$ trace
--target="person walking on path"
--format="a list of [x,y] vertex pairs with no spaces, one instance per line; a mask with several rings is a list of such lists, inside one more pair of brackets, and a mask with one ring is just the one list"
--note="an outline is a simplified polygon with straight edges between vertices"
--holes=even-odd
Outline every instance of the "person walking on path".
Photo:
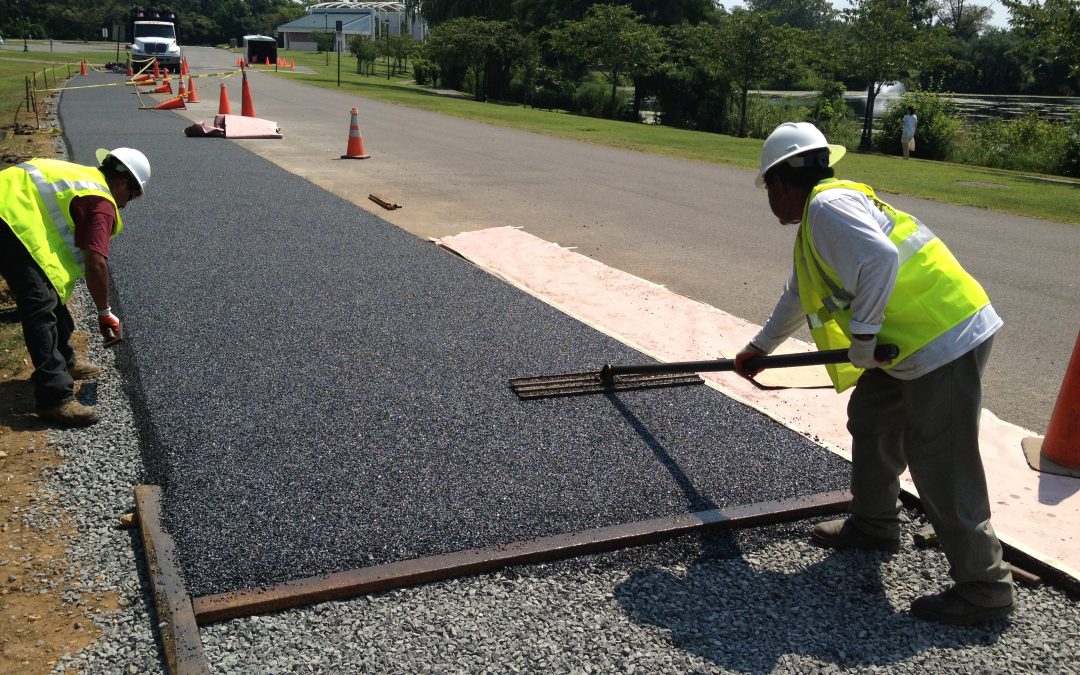
[[109,241],[123,229],[119,209],[143,194],[152,171],[144,153],[128,147],[111,150],[99,149],[96,154],[100,167],[90,167],[60,160],[34,159],[0,171],[0,273],[13,293],[22,323],[25,342],[35,369],[31,377],[38,417],[68,427],[88,426],[100,420],[96,411],[74,399],[74,380],[93,378],[101,372],[96,364],[78,361],[69,341],[75,325],[66,305],[76,282],[85,275],[88,289],[98,311],[99,330],[107,341],[119,339],[122,325],[109,306]]
[[[781,224],[797,225],[793,269],[769,319],[751,342],[736,355],[736,372],[751,380],[759,371],[746,367],[748,358],[769,353],[807,321],[819,350],[848,348],[850,363],[826,366],[837,392],[854,386],[848,406],[848,429],[852,435],[851,502],[847,518],[818,524],[811,531],[812,542],[827,548],[899,551],[900,475],[907,466],[948,561],[954,584],[945,591],[913,600],[910,613],[922,619],[959,624],[977,623],[1006,617],[1014,608],[1012,576],[990,522],[990,507],[978,440],[982,376],[995,333],[1003,324],[979,283],[965,271],[944,243],[916,218],[883,202],[868,185],[834,178],[833,165],[845,155],[843,146],[834,145],[811,123],[783,123],[774,130],[763,145],[756,185],[767,190],[769,206]],[[898,345],[900,354],[893,361],[878,361],[873,355],[878,342]]]
[[901,143],[903,156],[904,160],[909,159],[910,152],[914,151],[915,147],[915,136],[918,123],[918,119],[912,106],[908,106],[906,112],[901,121]]

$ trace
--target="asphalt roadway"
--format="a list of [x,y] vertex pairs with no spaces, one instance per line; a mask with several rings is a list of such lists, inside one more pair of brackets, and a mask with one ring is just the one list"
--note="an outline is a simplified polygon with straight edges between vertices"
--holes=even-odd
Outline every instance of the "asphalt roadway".
[[[59,109],[74,161],[92,162],[94,148],[130,145],[146,151],[155,172],[146,196],[125,209],[126,227],[112,249],[113,304],[125,323],[127,339],[118,358],[137,414],[149,482],[166,485],[165,522],[177,541],[190,593],[201,595],[411,558],[728,505],[745,504],[846,487],[846,462],[764,416],[705,387],[530,402],[518,401],[506,383],[513,376],[577,370],[611,361],[641,360],[643,356],[436,247],[223,139],[190,139],[181,134],[186,121],[170,112],[138,110],[136,97],[122,87],[67,90]],[[80,84],[116,82],[114,75],[92,74]]]
[[[251,75],[250,81],[256,115],[279,122],[285,137],[282,141],[240,141],[241,145],[335,194],[365,208],[379,209],[366,196],[379,191],[405,207],[380,216],[420,237],[443,236],[486,227],[517,225],[529,232],[758,324],[765,321],[787,274],[794,229],[779,226],[769,212],[764,194],[752,186],[753,172],[576,143],[427,113],[293,82],[289,76]],[[1080,326],[1080,227],[894,195],[884,195],[892,204],[916,214],[939,235],[986,288],[1007,325],[998,334],[985,381],[985,406],[1004,420],[1044,433]],[[218,71],[234,66],[236,55],[212,48],[187,48],[194,73]],[[369,161],[342,162],[335,159],[346,150],[350,107],[357,106]],[[216,109],[218,80],[196,79],[201,104],[180,113],[189,119],[211,121]],[[242,99],[240,77],[225,80],[235,113]],[[351,59],[343,58],[342,69],[351,67]]]

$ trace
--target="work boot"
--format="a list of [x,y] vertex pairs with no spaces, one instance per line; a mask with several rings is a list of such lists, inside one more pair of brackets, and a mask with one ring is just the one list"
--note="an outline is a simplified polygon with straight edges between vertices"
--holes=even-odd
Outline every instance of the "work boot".
[[39,409],[37,413],[38,417],[46,421],[52,422],[67,427],[84,427],[92,425],[98,422],[100,418],[96,411],[91,407],[85,406],[73,398],[59,405],[48,408]]
[[1012,601],[1005,605],[988,607],[974,604],[961,596],[954,586],[942,592],[917,598],[913,601],[910,608],[911,614],[920,619],[941,623],[964,625],[982,623],[1006,618],[1014,609],[1016,604]]
[[857,528],[850,518],[819,523],[812,528],[810,540],[819,547],[837,549],[864,549],[885,551],[891,553],[898,553],[900,546],[899,538],[878,537],[866,534]]
[[73,380],[83,380],[95,378],[99,376],[101,372],[101,367],[97,364],[91,362],[79,361],[68,367],[68,372]]

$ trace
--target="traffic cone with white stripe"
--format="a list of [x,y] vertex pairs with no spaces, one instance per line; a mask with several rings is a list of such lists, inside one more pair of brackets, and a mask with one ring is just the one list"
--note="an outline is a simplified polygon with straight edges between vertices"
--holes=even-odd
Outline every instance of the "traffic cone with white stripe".
[[371,156],[366,153],[358,121],[358,111],[356,107],[351,108],[351,117],[349,135],[346,154],[341,156],[342,159],[366,159]]

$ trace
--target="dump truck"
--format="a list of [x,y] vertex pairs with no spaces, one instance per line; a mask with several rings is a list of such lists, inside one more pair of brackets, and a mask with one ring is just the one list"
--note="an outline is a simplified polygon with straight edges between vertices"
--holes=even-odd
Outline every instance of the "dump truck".
[[170,10],[149,9],[145,11],[140,8],[132,10],[132,43],[129,48],[133,67],[137,70],[156,57],[160,67],[179,72],[181,68],[182,53],[178,42],[175,14]]

